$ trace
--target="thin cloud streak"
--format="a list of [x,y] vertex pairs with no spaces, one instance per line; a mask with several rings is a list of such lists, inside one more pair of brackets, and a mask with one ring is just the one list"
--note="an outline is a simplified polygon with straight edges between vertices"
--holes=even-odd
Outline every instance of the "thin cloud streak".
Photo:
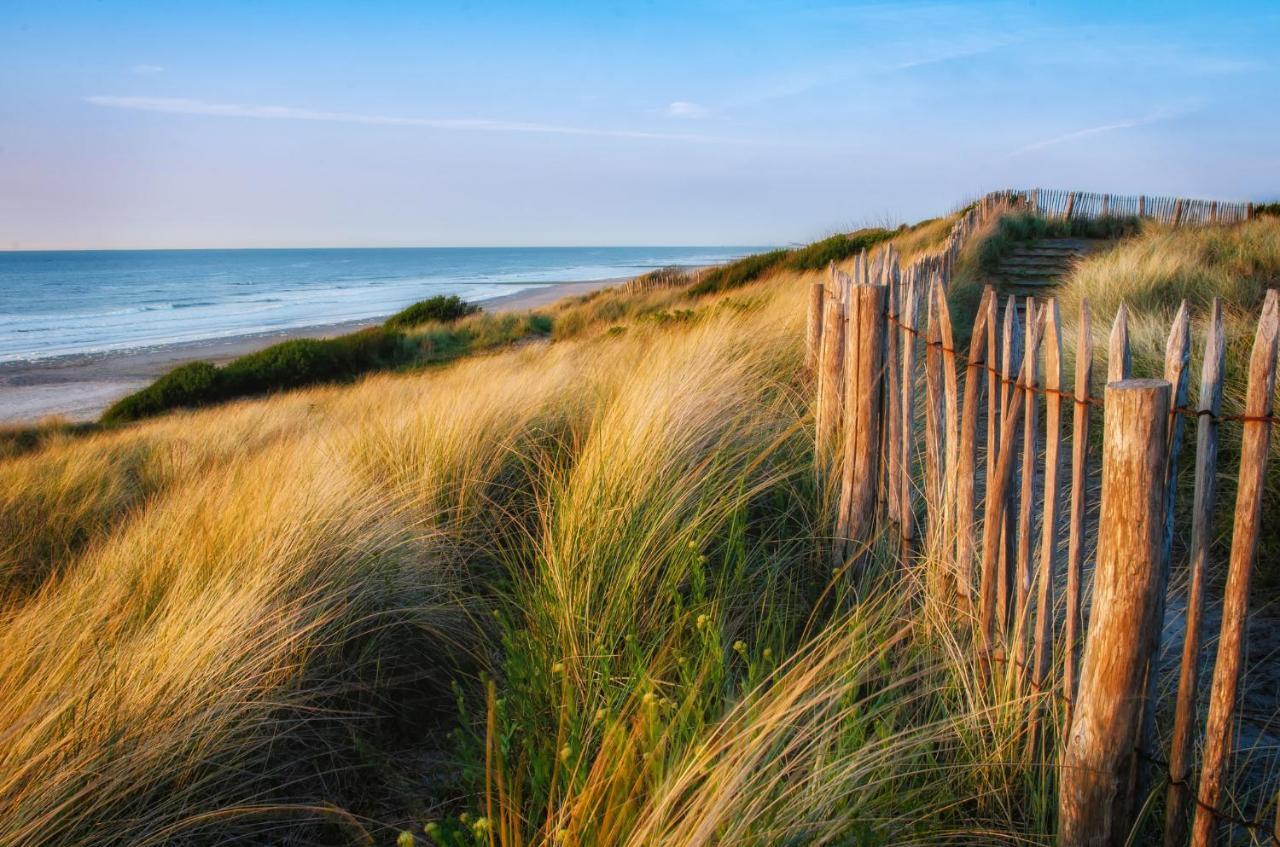
[[1155,124],[1185,114],[1185,110],[1174,112],[1162,112],[1130,120],[1086,128],[1029,144],[1014,150],[1010,155],[1017,156],[1081,139],[1110,132]]
[[96,95],[83,98],[90,104],[102,107],[128,110],[213,117],[325,122],[380,126],[396,126],[532,134],[550,134],[629,139],[732,144],[751,144],[746,140],[704,135],[579,127],[561,125],[486,119],[421,118],[324,111],[293,107],[216,103],[195,99],[181,98]]

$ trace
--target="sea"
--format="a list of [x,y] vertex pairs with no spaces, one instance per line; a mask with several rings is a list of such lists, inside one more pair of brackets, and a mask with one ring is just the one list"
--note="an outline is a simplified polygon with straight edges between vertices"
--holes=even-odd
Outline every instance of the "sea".
[[758,247],[708,246],[698,247],[399,248],[377,248],[0,252],[0,362],[32,361],[268,333],[376,319],[433,295],[455,295],[480,304],[495,297],[549,284],[631,277],[664,266],[703,266],[722,262],[763,249]]

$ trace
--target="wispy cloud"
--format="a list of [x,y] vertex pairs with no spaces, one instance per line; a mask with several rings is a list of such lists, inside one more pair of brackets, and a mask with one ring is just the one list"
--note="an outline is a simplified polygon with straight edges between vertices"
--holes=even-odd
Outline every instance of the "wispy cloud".
[[151,75],[161,73],[166,70],[163,66],[152,64],[138,64],[131,67],[130,71],[135,74],[142,75]]
[[1170,109],[1127,120],[1084,128],[1028,144],[1013,151],[1011,155],[1016,156],[1094,136],[1116,131],[1136,128],[1169,120],[1189,113],[1189,109]]
[[706,108],[698,104],[686,101],[674,101],[668,105],[666,112],[667,116],[685,118],[701,118],[706,116],[708,112]]
[[488,119],[456,118],[426,118],[324,111],[292,107],[218,103],[195,99],[158,97],[97,95],[84,98],[86,102],[100,107],[172,114],[198,115],[209,117],[322,122],[383,126],[396,126],[512,133],[568,135],[628,139],[723,143],[733,144],[750,143],[746,140],[693,134],[652,132],[622,129],[610,129]]

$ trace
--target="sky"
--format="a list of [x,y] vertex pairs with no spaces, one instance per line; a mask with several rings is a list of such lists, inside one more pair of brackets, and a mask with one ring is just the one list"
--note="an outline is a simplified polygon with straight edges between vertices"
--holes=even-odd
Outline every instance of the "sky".
[[760,0],[477,2],[79,2],[0,0],[0,249],[388,246],[788,244],[870,224],[898,223],[938,215],[988,190],[1005,187],[1044,187],[1228,199],[1276,199],[1280,192],[1280,2],[993,2],[855,3]]

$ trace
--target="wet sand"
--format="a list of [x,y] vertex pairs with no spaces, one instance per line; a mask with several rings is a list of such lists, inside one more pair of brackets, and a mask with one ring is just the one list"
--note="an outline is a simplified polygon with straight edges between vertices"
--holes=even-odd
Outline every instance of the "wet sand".
[[[31,423],[47,417],[58,417],[75,422],[93,420],[112,402],[144,386],[171,369],[186,362],[204,360],[219,364],[291,338],[327,338],[375,325],[380,321],[359,321],[113,352],[64,356],[31,362],[0,362],[0,424]],[[526,289],[480,302],[484,309],[491,312],[518,311],[541,307],[561,299],[615,285],[626,280],[614,279],[602,281],[558,283],[535,289]]]

